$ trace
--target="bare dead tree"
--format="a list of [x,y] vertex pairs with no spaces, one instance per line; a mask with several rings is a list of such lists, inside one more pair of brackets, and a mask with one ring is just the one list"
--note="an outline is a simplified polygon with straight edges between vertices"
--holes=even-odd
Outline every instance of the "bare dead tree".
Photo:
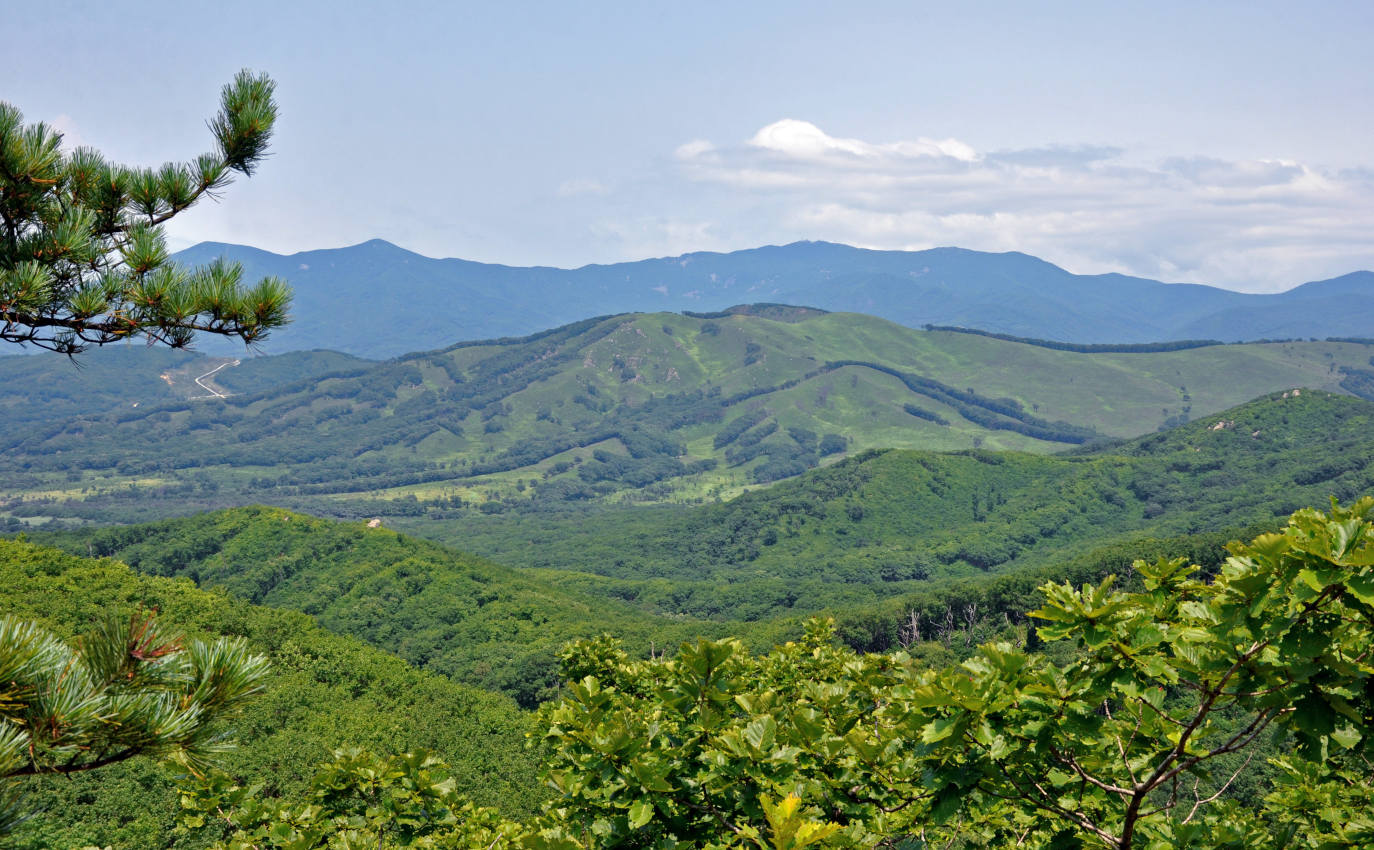
[[899,643],[904,648],[908,648],[922,640],[921,625],[921,613],[913,608],[909,613],[907,622],[900,626],[898,632]]

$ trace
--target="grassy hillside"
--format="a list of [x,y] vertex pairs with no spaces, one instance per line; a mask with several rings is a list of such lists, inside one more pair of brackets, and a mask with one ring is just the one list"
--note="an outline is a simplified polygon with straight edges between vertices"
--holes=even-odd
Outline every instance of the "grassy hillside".
[[[787,611],[864,602],[907,593],[931,578],[974,576],[1060,562],[1091,547],[1144,534],[1176,535],[1262,524],[1302,507],[1374,491],[1374,402],[1310,391],[1278,393],[1166,432],[1071,455],[1040,456],[1023,453],[874,451],[724,503],[688,509],[642,508],[542,515],[497,515],[439,522],[412,521],[407,527],[446,539],[505,563],[550,569],[550,581],[594,593],[612,592],[648,608],[700,616],[756,618]],[[561,581],[551,570],[571,571]]]
[[473,509],[496,511],[561,503],[701,502],[733,494],[869,448],[1002,449],[1042,454],[1108,437],[1129,437],[1224,409],[1266,392],[1300,386],[1360,392],[1374,346],[1348,341],[1211,346],[1164,352],[1079,353],[967,333],[915,331],[869,316],[767,308],[720,314],[636,314],[589,320],[525,338],[471,343],[229,398],[147,405],[94,416],[52,415],[39,427],[8,427],[0,462],[13,496],[0,510],[19,517],[75,516],[127,521],[264,500],[335,516],[454,516]]
[[[189,580],[141,575],[112,560],[83,558],[17,541],[0,540],[0,611],[35,620],[67,638],[91,629],[107,612],[143,606],[157,608],[163,621],[195,637],[245,635],[253,649],[272,658],[269,689],[234,726],[239,747],[225,758],[224,767],[237,777],[264,784],[264,793],[299,793],[319,763],[340,745],[354,744],[392,751],[423,747],[442,753],[455,767],[459,783],[474,797],[513,811],[532,811],[541,795],[532,756],[525,747],[526,718],[509,699],[412,668],[394,656],[322,629],[305,614],[252,605],[223,594],[196,589]],[[82,774],[33,783],[32,802],[45,806],[46,815],[29,824],[15,845],[26,849],[107,846],[123,848],[203,846],[173,832],[176,805],[171,772],[141,759]]]
[[[334,372],[346,371],[369,365],[370,361],[332,351],[304,351],[274,356],[256,356],[210,357],[194,352],[151,347],[140,344],[92,350],[77,358],[13,355],[0,357],[0,379],[6,390],[0,397],[0,446],[64,423],[69,419],[118,411],[125,412],[213,396],[211,389],[222,394],[254,393]],[[207,375],[200,386],[195,379]]]
[[306,612],[330,631],[355,636],[427,670],[512,695],[532,706],[555,687],[556,651],[568,640],[613,631],[638,650],[669,646],[702,635],[723,635],[723,625],[665,618],[645,612],[626,602],[565,588],[556,588],[533,576],[383,528],[318,519],[274,508],[250,507],[137,526],[110,528],[49,538],[74,551],[116,556],[142,573],[190,578],[202,587],[222,590],[251,603]]

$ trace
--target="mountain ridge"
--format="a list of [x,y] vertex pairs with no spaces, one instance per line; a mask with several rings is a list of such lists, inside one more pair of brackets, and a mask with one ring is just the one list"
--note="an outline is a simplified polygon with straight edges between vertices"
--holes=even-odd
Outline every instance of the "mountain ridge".
[[[281,255],[251,247],[215,242],[201,243],[175,255],[178,260],[195,265],[223,256],[242,262],[250,279],[271,274],[286,278],[296,290],[295,323],[277,332],[267,345],[269,351],[328,348],[374,359],[441,347],[457,339],[485,339],[523,335],[597,315],[631,312],[710,311],[752,301],[797,304],[833,311],[871,313],[907,326],[956,325],[1008,334],[1074,343],[1139,343],[1191,338],[1214,338],[1226,341],[1298,337],[1365,336],[1374,333],[1374,271],[1303,283],[1276,295],[1247,294],[1194,283],[1166,283],[1121,274],[1079,275],[1022,252],[988,253],[953,247],[914,251],[878,251],[828,242],[798,242],[726,252],[701,252],[569,269],[481,263],[457,258],[430,258],[376,238],[353,246]],[[213,354],[228,350],[224,341],[206,338],[200,344]]]

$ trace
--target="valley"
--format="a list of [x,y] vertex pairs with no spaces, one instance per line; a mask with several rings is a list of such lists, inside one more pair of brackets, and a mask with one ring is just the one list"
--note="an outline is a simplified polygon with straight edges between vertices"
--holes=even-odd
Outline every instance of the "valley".
[[[244,749],[226,768],[283,800],[303,793],[309,772],[339,739],[378,750],[422,746],[463,772],[463,798],[498,805],[501,818],[533,818],[548,794],[548,758],[525,748],[523,737],[584,692],[567,676],[589,664],[670,665],[699,651],[795,652],[796,640],[829,628],[835,652],[901,654],[915,669],[950,670],[977,662],[991,641],[1038,652],[1046,582],[1142,584],[1134,561],[1183,557],[1211,575],[1223,570],[1227,542],[1276,530],[1293,510],[1374,492],[1374,345],[1360,340],[1077,346],[954,329],[913,330],[869,316],[758,304],[715,313],[624,314],[590,319],[525,337],[469,342],[380,362],[324,351],[232,359],[140,348],[96,352],[79,367],[43,357],[0,357],[10,394],[0,424],[3,523],[27,540],[0,540],[7,609],[69,635],[97,609],[146,605],[195,634],[242,634],[273,663],[275,682],[239,725]],[[42,785],[49,799],[97,804],[23,831],[30,848],[99,833],[106,841],[200,847],[172,823],[174,783],[148,764],[128,764],[94,781]],[[140,817],[115,816],[137,799]]]
[[[874,317],[758,305],[716,314],[631,314],[588,320],[521,338],[468,343],[378,363],[320,351],[248,359],[213,376],[229,397],[205,398],[193,379],[227,361],[151,352],[101,352],[80,369],[40,358],[0,358],[17,386],[71,388],[46,399],[16,394],[0,427],[1,468],[11,484],[0,510],[16,522],[55,517],[126,521],[262,501],[340,518],[374,516],[443,519],[479,512],[536,511],[570,505],[698,504],[723,499],[874,448],[1011,451],[1046,454],[1133,437],[1214,413],[1266,393],[1299,387],[1369,395],[1373,344],[1337,341],[1130,347],[1083,352],[971,333],[911,330]],[[133,376],[118,393],[105,390],[115,373]]]
[[[611,632],[639,653],[705,636],[737,635],[759,650],[786,638],[806,616],[829,612],[862,633],[861,647],[891,642],[905,611],[943,592],[963,598],[1006,580],[1023,583],[1021,600],[1038,581],[1081,570],[1124,570],[1130,557],[1100,566],[1112,549],[1142,554],[1197,536],[1218,547],[1232,534],[1271,527],[1297,508],[1374,491],[1374,401],[1302,390],[1277,393],[1166,432],[1055,456],[989,451],[871,450],[723,503],[698,506],[568,505],[560,509],[390,518],[399,529],[443,541],[446,547],[358,521],[328,521],[269,507],[238,508],[148,524],[41,534],[38,538],[81,554],[116,557],[148,575],[188,577],[253,603],[306,611],[327,628],[386,648],[416,665],[537,704],[556,687],[556,652],[567,640]],[[1099,566],[1069,568],[1083,559]]]
[[1259,10],[1174,4],[1042,10],[1015,4],[670,4],[590,8],[565,4],[105,4],[79,1],[5,8],[6,90],[0,93],[0,850],[1339,850],[1374,847],[1374,241],[1374,172],[1366,139],[1374,17],[1356,3]]

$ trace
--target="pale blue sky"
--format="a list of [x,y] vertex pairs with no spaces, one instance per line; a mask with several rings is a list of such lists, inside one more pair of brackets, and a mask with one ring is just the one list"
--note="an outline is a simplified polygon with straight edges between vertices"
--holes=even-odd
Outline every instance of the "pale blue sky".
[[383,238],[429,255],[518,264],[575,265],[812,238],[899,249],[943,245],[1031,252],[1078,272],[1116,271],[1265,291],[1374,265],[1374,61],[1374,2],[1322,3],[616,3],[32,3],[3,13],[7,43],[0,97],[122,161],[151,165],[202,151],[219,87],[241,66],[269,72],[278,81],[281,115],[273,157],[252,180],[232,186],[221,203],[191,210],[172,230],[179,246],[203,239],[249,243],[282,253]]

